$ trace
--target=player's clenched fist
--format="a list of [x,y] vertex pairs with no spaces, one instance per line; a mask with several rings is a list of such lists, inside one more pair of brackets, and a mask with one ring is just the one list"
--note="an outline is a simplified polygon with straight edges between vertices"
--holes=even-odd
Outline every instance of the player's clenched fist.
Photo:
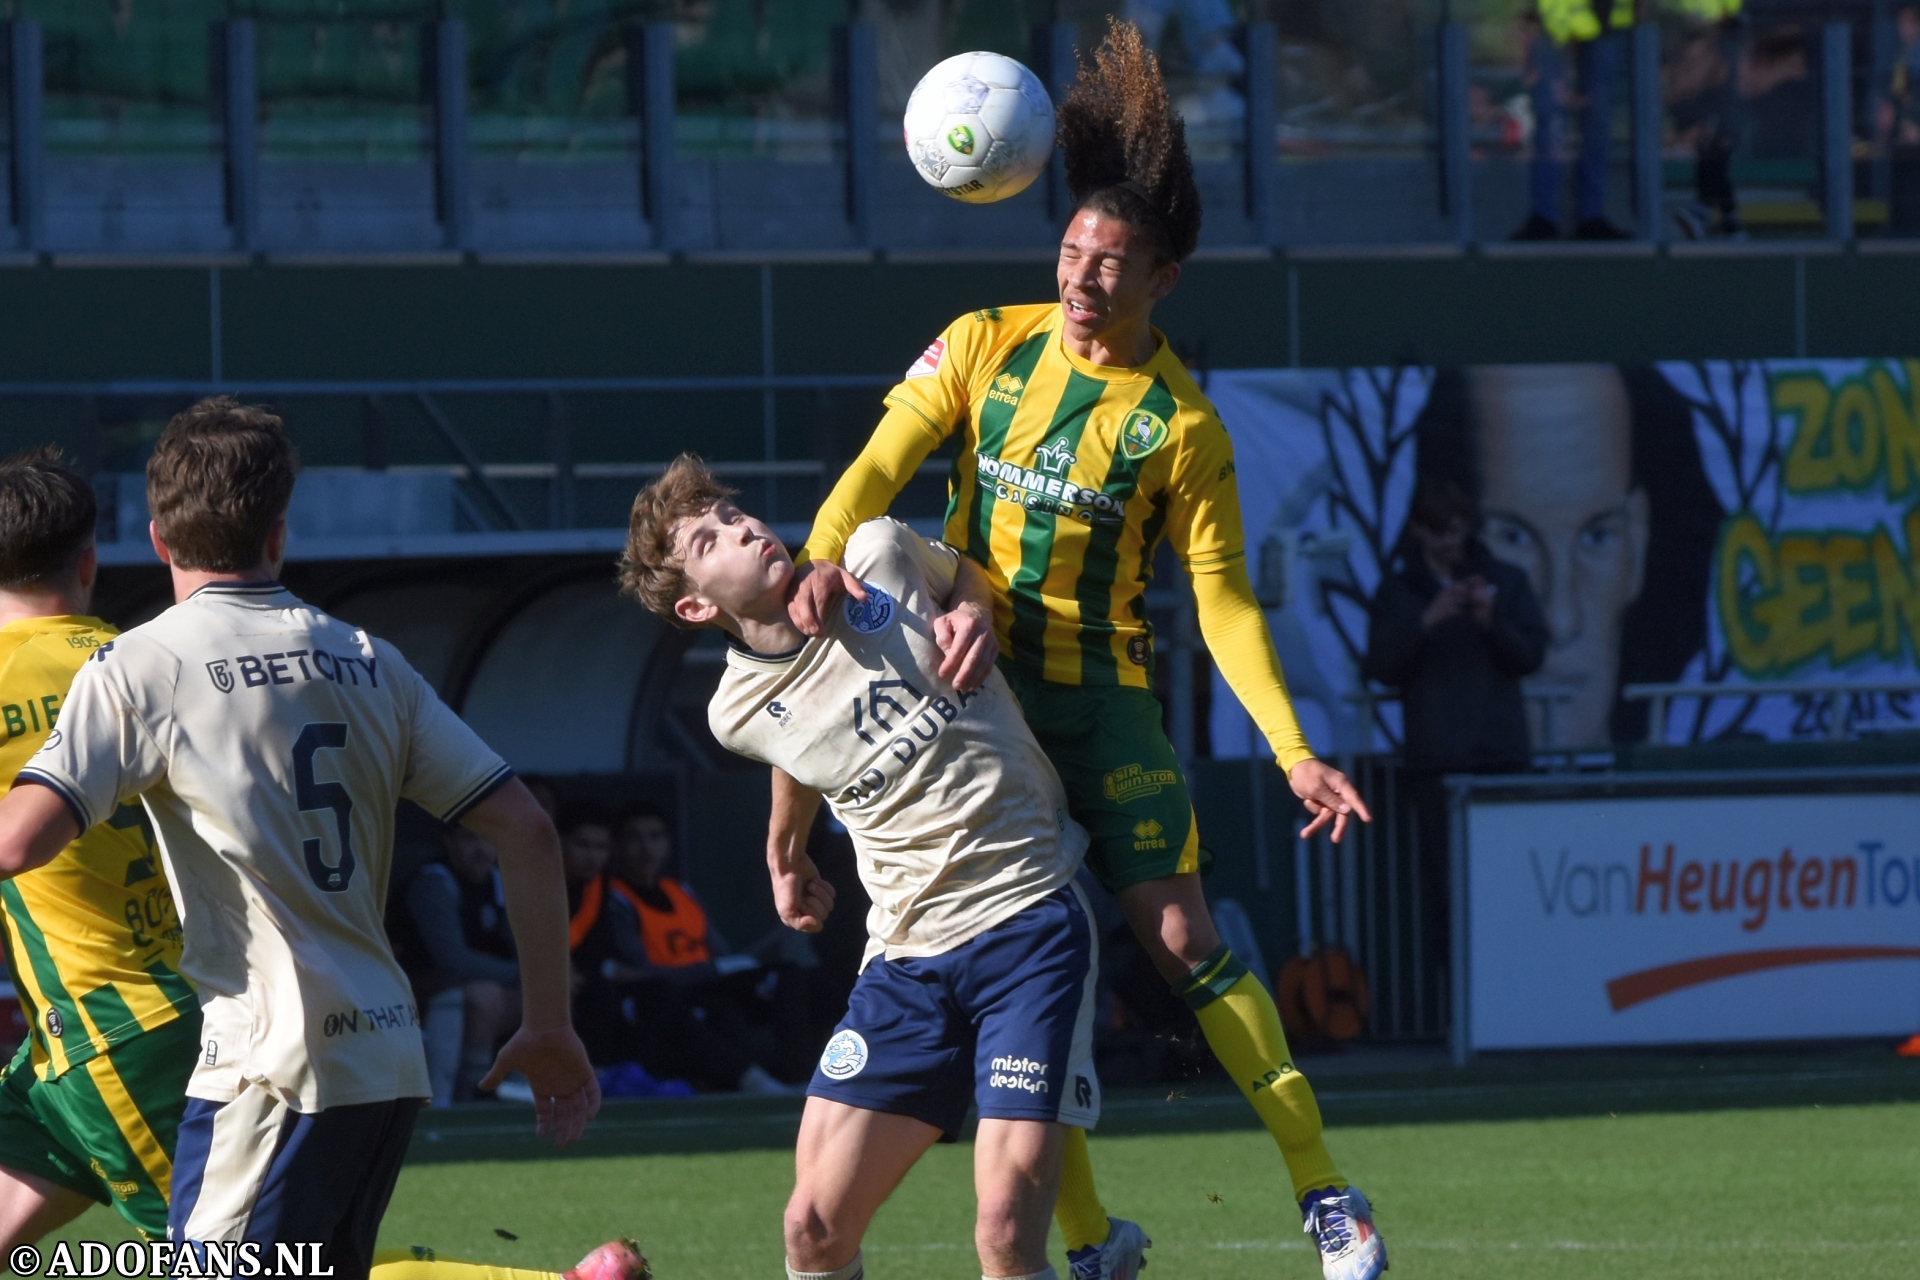
[[820,876],[814,863],[805,853],[798,853],[789,865],[772,867],[772,886],[778,915],[785,926],[806,933],[820,932],[835,903],[836,893],[833,885]]

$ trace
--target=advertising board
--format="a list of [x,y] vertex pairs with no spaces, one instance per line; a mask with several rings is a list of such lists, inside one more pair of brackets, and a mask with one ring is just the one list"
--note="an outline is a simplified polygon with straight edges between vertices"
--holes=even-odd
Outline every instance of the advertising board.
[[1464,914],[1456,904],[1456,999],[1464,1000],[1464,1050],[1906,1035],[1920,1029],[1920,796],[1883,776],[1872,789],[1842,790],[1784,782],[1765,794],[1713,794],[1714,779],[1697,779],[1695,794],[1674,793],[1681,778],[1661,782],[1668,794],[1590,793],[1530,795],[1526,787],[1457,792],[1455,885],[1464,884]]

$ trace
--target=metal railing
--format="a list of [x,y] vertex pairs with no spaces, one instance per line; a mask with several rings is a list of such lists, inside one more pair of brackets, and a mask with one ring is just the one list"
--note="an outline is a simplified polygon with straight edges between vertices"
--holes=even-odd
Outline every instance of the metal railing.
[[[597,230],[598,251],[756,248],[752,243],[719,244],[689,221],[687,198],[750,203],[763,197],[755,183],[731,183],[729,197],[685,171],[676,156],[675,27],[670,23],[632,23],[614,33],[625,42],[625,99],[637,139],[620,190],[631,191],[630,224]],[[431,218],[438,242],[421,244],[391,228],[366,233],[407,241],[362,245],[369,251],[567,251],[578,247],[557,230],[542,244],[537,199],[527,205],[531,233],[506,246],[489,241],[471,141],[467,28],[459,19],[433,22],[422,35],[423,107],[430,116]],[[259,36],[252,18],[215,23],[212,96],[221,122],[218,177],[224,242],[195,249],[253,254],[341,247],[288,238],[285,210],[269,216],[269,189],[262,181]],[[879,57],[875,26],[864,19],[841,27],[836,43],[834,154],[842,179],[838,229],[772,248],[879,249],[890,237],[921,232],[882,229],[877,210],[885,188],[880,149],[894,128],[879,118]],[[1234,81],[1245,108],[1235,126],[1237,159],[1219,174],[1238,188],[1238,206],[1211,224],[1210,244],[1277,248],[1290,187],[1278,156],[1283,103],[1275,26],[1257,22],[1240,27],[1236,40],[1245,68]],[[1442,213],[1434,239],[1465,246],[1490,239],[1475,210],[1475,76],[1468,25],[1445,21],[1432,30],[1430,127],[1422,124],[1418,149],[1431,155],[1430,204]],[[45,143],[44,35],[40,21],[22,17],[7,24],[10,217],[16,250],[35,255],[51,252]],[[1847,21],[1827,21],[1819,29],[1819,195],[1826,239],[1853,239],[1856,118],[1853,29]],[[1662,147],[1661,50],[1657,27],[1643,22],[1629,40],[1630,140],[1636,234],[1644,243],[1668,239]],[[1045,247],[1041,221],[1013,227],[930,202],[914,218],[934,230],[924,246]],[[1079,31],[1072,23],[1037,27],[1028,57],[1056,96],[1065,88]],[[320,199],[308,221],[366,217],[370,187],[346,209]],[[1064,176],[1057,157],[1042,203],[1049,221],[1064,212]],[[179,245],[177,227],[165,244],[118,243],[101,251],[149,254]],[[140,202],[140,190],[122,176],[111,200]],[[1875,66],[1886,60],[1881,22],[1871,27]],[[782,235],[777,218],[761,219],[760,237]]]
[[[574,422],[567,397],[632,397],[632,421],[640,429],[659,416],[658,397],[760,393],[757,457],[708,457],[721,473],[763,483],[748,499],[768,521],[809,521],[838,470],[828,459],[780,457],[778,392],[878,390],[898,380],[888,375],[778,375],[771,372],[756,375],[567,378],[372,380],[304,380],[144,379],[91,382],[73,381],[0,382],[0,398],[74,401],[76,419],[103,400],[142,403],[162,418],[200,397],[223,393],[274,404],[289,399],[358,401],[363,418],[361,449],[366,471],[404,470],[389,461],[395,409],[406,404],[447,462],[426,464],[456,468],[462,486],[457,497],[463,515],[476,530],[505,532],[624,525],[624,517],[583,524],[576,499],[581,481],[648,477],[665,469],[666,460],[581,461],[577,456]],[[486,460],[460,421],[462,400],[524,401],[527,426],[522,438],[540,441],[545,457],[538,462]],[[509,482],[538,482],[547,487],[543,500],[514,502],[502,486]],[[793,493],[782,503],[781,480],[811,480],[804,503]],[[935,460],[922,466],[922,475],[943,474],[947,464]],[[668,446],[701,446],[682,432]],[[295,414],[289,420],[297,441],[305,434]]]
[[1359,755],[1338,761],[1368,802],[1374,821],[1354,824],[1338,846],[1323,832],[1307,840],[1287,831],[1294,911],[1294,932],[1301,955],[1320,945],[1336,945],[1346,950],[1364,972],[1370,990],[1364,1037],[1371,1041],[1440,1040],[1448,1029],[1448,987],[1446,970],[1429,964],[1420,866],[1424,856],[1446,857],[1446,850],[1428,851],[1421,848],[1421,825],[1402,764],[1394,755]]

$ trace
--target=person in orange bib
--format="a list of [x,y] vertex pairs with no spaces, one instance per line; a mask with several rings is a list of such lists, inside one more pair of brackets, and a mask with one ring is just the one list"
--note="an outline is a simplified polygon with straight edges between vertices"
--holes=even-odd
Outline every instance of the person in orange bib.
[[799,972],[790,966],[768,966],[751,954],[734,954],[692,889],[666,872],[674,854],[671,834],[658,813],[641,807],[615,821],[599,806],[579,803],[562,812],[573,909],[570,932],[577,983],[576,1010],[590,1052],[601,1065],[635,1060],[655,1078],[685,1078],[702,1090],[778,1094],[791,1090],[767,1065],[808,1065],[817,1046],[805,1038],[807,1003]]

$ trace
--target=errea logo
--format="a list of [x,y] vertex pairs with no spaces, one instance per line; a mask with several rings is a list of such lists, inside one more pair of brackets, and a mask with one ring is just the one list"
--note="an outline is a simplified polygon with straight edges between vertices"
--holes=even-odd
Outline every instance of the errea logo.
[[1135,838],[1133,848],[1137,851],[1167,848],[1167,841],[1163,837],[1163,826],[1153,819],[1147,818],[1136,824],[1131,830]]
[[1017,406],[1025,386],[1024,380],[1017,374],[1005,373],[995,379],[987,393],[987,398],[1012,407]]

